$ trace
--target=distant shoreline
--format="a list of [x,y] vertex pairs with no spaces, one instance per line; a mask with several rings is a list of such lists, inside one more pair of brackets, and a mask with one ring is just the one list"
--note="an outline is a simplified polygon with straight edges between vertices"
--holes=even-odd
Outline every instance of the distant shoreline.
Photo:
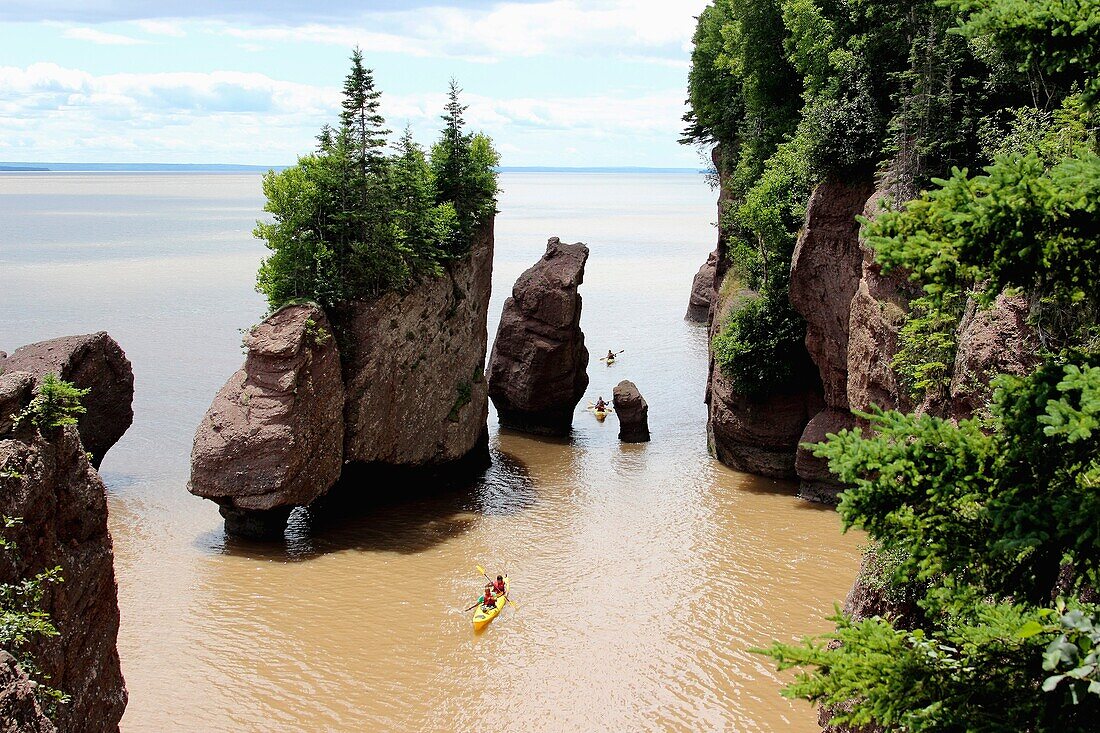
[[[0,172],[110,172],[123,173],[127,172],[232,173],[264,173],[270,170],[283,170],[289,166],[282,165],[265,166],[257,165],[209,164],[110,163],[58,163],[36,162],[0,162]],[[543,166],[504,166],[497,169],[501,173],[578,173],[609,174],[699,174],[709,172],[704,169],[694,168],[626,167],[565,167]]]

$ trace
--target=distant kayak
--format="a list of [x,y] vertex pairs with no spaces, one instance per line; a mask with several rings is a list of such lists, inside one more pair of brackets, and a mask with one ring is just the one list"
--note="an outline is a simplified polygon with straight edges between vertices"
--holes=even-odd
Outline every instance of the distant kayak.
[[602,421],[614,410],[610,407],[606,407],[602,409],[597,409],[593,403],[590,403],[587,410],[593,413],[598,421]]
[[509,577],[504,575],[505,594],[497,598],[493,607],[487,609],[484,604],[478,605],[472,618],[472,623],[475,630],[479,630],[483,628],[490,622],[497,617],[507,602],[506,596],[509,589]]
[[613,365],[620,354],[624,353],[625,349],[602,358],[601,356],[600,361],[603,361],[609,366]]

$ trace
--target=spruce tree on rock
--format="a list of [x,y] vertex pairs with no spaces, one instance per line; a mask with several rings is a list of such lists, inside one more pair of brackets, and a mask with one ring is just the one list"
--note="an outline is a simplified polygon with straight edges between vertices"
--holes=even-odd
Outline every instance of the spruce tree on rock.
[[364,67],[362,51],[356,46],[351,57],[352,67],[345,80],[341,119],[344,128],[348,131],[352,147],[363,173],[375,170],[384,157],[383,152],[386,145],[386,137],[390,132],[385,126],[385,120],[379,111],[381,91],[376,89],[372,70]]

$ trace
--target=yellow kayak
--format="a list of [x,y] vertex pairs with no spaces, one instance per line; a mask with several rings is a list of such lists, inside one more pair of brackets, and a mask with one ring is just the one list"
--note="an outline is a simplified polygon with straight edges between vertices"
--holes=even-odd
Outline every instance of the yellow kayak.
[[509,590],[509,580],[508,576],[504,576],[505,594],[497,598],[492,608],[487,608],[482,604],[477,607],[472,618],[472,623],[475,630],[479,630],[483,628],[499,614],[507,602],[506,596]]
[[588,410],[593,413],[597,420],[601,422],[605,419],[607,415],[614,411],[609,407],[602,409],[597,409],[593,403],[589,403]]

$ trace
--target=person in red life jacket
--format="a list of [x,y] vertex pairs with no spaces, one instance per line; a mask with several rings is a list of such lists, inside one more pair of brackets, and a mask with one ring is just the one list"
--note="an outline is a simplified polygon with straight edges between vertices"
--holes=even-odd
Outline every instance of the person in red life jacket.
[[599,411],[603,411],[608,407],[608,403],[604,399],[602,396],[600,396],[594,406],[594,410]]
[[502,576],[498,575],[495,582],[492,585],[493,590],[497,595],[501,595],[505,593],[506,589],[505,583]]
[[493,592],[493,584],[487,584],[484,591],[482,598],[480,599],[485,609],[491,609],[495,607],[496,601]]

